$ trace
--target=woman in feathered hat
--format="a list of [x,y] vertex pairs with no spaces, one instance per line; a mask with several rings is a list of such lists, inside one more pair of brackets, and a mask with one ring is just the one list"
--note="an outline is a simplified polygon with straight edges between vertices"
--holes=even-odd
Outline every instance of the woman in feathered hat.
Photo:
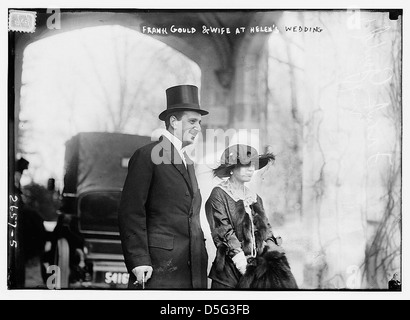
[[213,172],[215,176],[224,179],[212,191],[205,205],[206,215],[217,251],[209,276],[212,280],[211,289],[258,288],[297,288],[296,283],[291,272],[282,248],[280,238],[275,238],[269,221],[265,213],[262,200],[257,194],[246,187],[245,183],[250,181],[255,171],[261,169],[275,160],[275,156],[270,153],[259,155],[255,148],[241,143],[227,148],[222,154],[219,166]]

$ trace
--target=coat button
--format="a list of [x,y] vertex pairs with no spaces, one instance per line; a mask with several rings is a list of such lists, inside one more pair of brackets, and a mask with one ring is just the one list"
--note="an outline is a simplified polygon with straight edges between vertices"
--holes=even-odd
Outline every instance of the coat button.
[[186,191],[185,195],[187,196],[191,195],[189,193],[189,191]]
[[187,265],[190,266],[191,264],[191,262],[189,261],[187,261]]

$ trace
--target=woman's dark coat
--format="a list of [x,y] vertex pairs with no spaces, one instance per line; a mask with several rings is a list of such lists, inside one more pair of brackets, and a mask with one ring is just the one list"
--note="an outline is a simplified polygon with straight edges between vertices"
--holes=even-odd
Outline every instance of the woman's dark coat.
[[256,288],[273,289],[285,286],[289,288],[298,288],[294,279],[284,253],[276,251],[268,252],[271,247],[266,245],[268,241],[273,241],[273,247],[277,247],[276,239],[273,234],[272,229],[264,210],[262,199],[256,195],[256,202],[250,205],[254,229],[257,257],[248,259],[247,271],[243,277],[233,263],[232,257],[242,250],[247,257],[251,254],[251,247],[252,222],[245,209],[243,200],[234,201],[226,191],[219,187],[215,187],[205,205],[206,214],[217,251],[209,276],[214,281],[231,288]]

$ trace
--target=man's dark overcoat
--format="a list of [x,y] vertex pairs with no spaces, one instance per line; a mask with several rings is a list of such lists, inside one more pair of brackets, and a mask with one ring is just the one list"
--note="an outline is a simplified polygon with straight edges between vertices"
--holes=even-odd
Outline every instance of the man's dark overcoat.
[[183,163],[181,158],[173,145],[167,138],[162,136],[159,141],[149,144],[137,150],[129,161],[127,178],[124,184],[119,211],[119,224],[122,247],[126,266],[130,275],[128,287],[138,289],[133,283],[136,279],[131,270],[136,266],[149,265],[153,267],[153,273],[151,278],[146,284],[146,289],[207,289],[207,255],[204,236],[200,223],[201,195],[194,172],[193,164],[189,164],[187,169]]

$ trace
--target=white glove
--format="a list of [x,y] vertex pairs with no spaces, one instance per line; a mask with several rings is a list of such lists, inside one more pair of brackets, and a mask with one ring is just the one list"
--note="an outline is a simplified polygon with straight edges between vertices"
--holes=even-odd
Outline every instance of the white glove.
[[138,283],[142,284],[143,280],[146,282],[150,279],[153,271],[153,268],[150,266],[139,266],[132,269],[132,271],[135,276]]
[[245,256],[243,251],[241,251],[233,257],[232,258],[233,261],[236,267],[240,272],[242,275],[245,274],[247,265],[247,260]]

